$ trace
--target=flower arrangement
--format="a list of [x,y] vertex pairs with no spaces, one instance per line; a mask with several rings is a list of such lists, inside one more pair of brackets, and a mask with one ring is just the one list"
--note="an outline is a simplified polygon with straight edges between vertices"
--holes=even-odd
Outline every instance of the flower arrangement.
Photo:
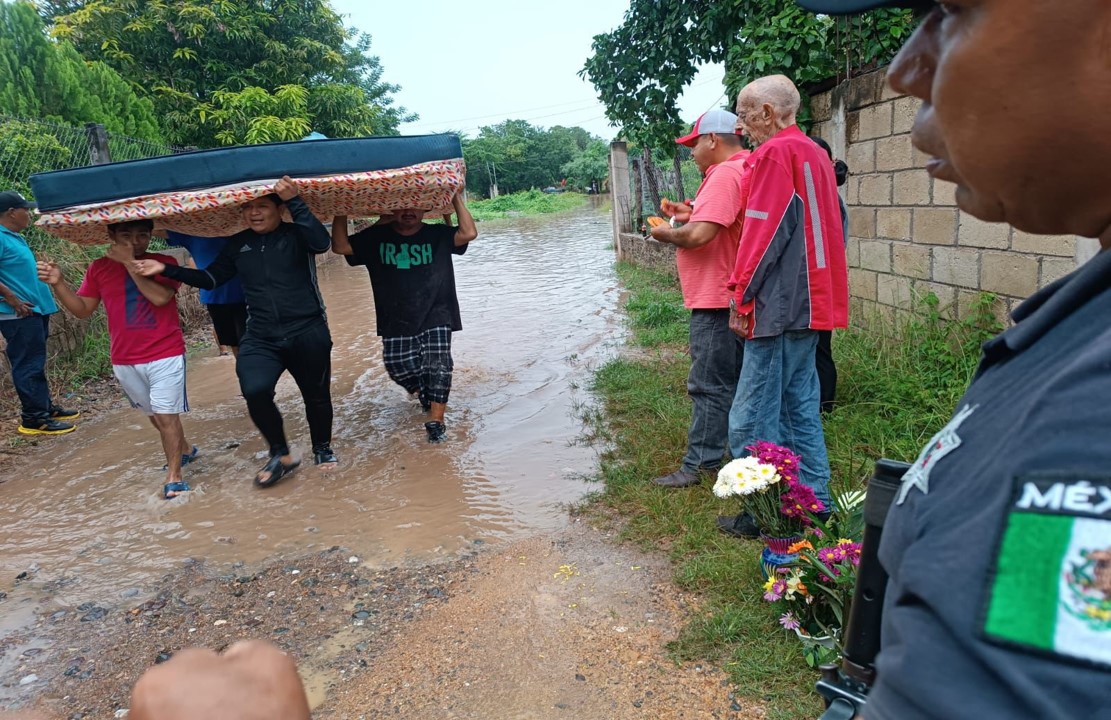
[[761,441],[747,447],[750,455],[727,463],[719,472],[713,491],[719,498],[739,497],[744,511],[750,513],[765,534],[777,537],[793,537],[802,533],[811,523],[810,514],[821,512],[825,509],[812,490],[798,481],[800,457],[788,449],[770,442]]
[[852,540],[829,535],[816,528],[813,535],[792,545],[790,551],[798,554],[798,559],[790,566],[780,569],[776,576],[770,577],[764,586],[764,599],[778,606],[780,626],[795,632],[803,642],[807,661],[813,666],[834,661],[842,649],[842,628],[849,616],[861,555],[861,544]]

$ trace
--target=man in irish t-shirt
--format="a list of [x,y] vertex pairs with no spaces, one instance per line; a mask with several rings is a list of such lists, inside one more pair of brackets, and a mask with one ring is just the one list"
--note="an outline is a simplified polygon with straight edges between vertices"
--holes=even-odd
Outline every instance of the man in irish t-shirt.
[[195,456],[196,450],[187,442],[179,415],[188,410],[185,385],[185,346],[175,298],[179,283],[168,279],[143,277],[132,269],[132,261],[138,258],[151,258],[167,264],[177,264],[171,256],[146,253],[154,224],[148,219],[108,225],[108,233],[112,243],[104,256],[90,264],[80,287],[75,293],[63,278],[58,265],[50,262],[39,262],[39,278],[52,287],[57,298],[66,309],[78,318],[89,318],[103,302],[106,314],[113,371],[133,406],[148,415],[160,435],[167,462],[164,496],[170,498],[189,489],[182,481],[181,465]]
[[462,330],[451,255],[463,255],[469,242],[477,237],[477,226],[459,193],[452,200],[459,226],[423,223],[424,209],[402,209],[349,238],[346,216],[335,216],[332,227],[332,250],[345,256],[349,265],[366,265],[371,280],[376,312],[377,334],[383,338],[383,361],[389,377],[416,397],[430,417],[425,425],[429,442],[438,443],[445,439],[445,412],[452,381],[451,332]]

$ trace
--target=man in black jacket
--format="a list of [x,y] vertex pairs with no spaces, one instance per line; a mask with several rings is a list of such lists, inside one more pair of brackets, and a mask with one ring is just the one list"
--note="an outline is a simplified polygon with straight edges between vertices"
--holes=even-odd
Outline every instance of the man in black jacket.
[[[275,387],[283,371],[290,371],[304,398],[315,463],[327,471],[334,468],[338,460],[330,445],[333,415],[330,393],[330,355],[332,343],[317,282],[314,256],[330,249],[330,235],[299,197],[299,189],[287,175],[275,185],[275,193],[252,200],[240,208],[249,228],[230,238],[221,254],[203,270],[169,266],[154,260],[135,261],[136,270],[145,276],[161,275],[208,291],[239,275],[250,314],[235,368],[251,418],[269,444],[270,459],[254,478],[257,486],[271,486],[301,463],[291,455],[285,434],[282,417],[274,401]],[[293,224],[281,221],[282,204],[289,210]]]

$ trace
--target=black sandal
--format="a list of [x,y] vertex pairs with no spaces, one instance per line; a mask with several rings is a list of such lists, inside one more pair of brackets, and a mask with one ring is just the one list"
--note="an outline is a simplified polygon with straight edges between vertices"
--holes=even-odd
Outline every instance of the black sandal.
[[322,464],[331,463],[338,464],[338,459],[336,455],[329,445],[322,445],[313,448],[314,464],[318,466]]
[[[272,486],[285,476],[291,473],[300,465],[300,461],[296,460],[287,465],[281,462],[280,456],[273,456],[268,461],[264,467],[257,473],[254,480],[254,484],[259,487],[264,488]],[[260,479],[260,475],[265,472],[269,473],[269,477],[265,480]]]

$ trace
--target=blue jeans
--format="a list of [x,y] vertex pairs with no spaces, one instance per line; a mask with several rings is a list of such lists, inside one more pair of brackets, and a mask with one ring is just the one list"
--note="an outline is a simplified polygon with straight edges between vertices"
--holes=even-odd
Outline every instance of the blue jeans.
[[806,330],[789,332],[775,337],[750,339],[744,344],[746,357],[729,417],[729,442],[733,457],[743,457],[749,454],[745,447],[761,440],[782,444],[801,456],[799,479],[813,490],[827,508],[832,507],[829,489],[830,469],[820,414],[819,382],[815,362],[818,332]]
[[0,321],[0,332],[7,343],[6,352],[11,366],[13,383],[22,405],[22,419],[25,425],[42,422],[49,419],[52,403],[45,371],[49,317],[37,314],[33,314],[27,317]]
[[744,352],[744,341],[728,328],[729,311],[725,309],[696,310],[691,311],[689,345],[692,364],[688,380],[688,392],[692,401],[692,419],[688,434],[688,449],[682,463],[682,468],[691,472],[700,470],[713,471],[720,467],[728,440],[728,418],[742,364]]

